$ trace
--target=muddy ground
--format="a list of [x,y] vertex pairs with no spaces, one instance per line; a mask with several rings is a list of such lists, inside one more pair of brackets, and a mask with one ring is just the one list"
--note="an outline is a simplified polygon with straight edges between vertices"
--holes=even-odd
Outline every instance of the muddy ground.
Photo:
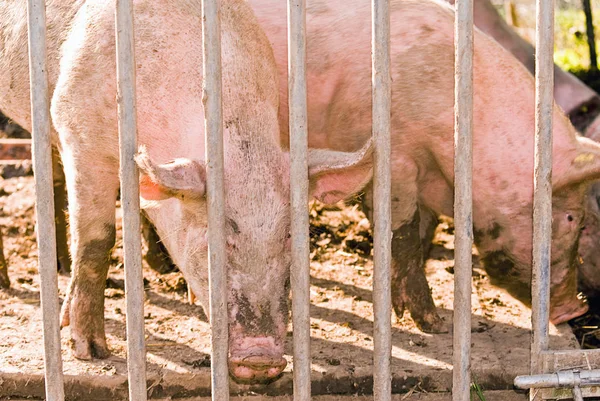
[[[357,204],[339,204],[329,208],[314,202],[311,206],[311,323],[313,370],[313,394],[370,392],[372,368],[372,239],[369,223]],[[12,286],[7,290],[0,290],[0,397],[8,395],[35,395],[41,391],[41,384],[27,391],[27,383],[39,383],[43,371],[42,334],[37,253],[34,225],[34,188],[30,165],[26,164],[0,173],[5,179],[0,180],[0,226],[4,235],[4,252],[8,262]],[[205,395],[208,388],[210,334],[206,317],[201,306],[188,304],[186,283],[179,271],[161,275],[145,266],[145,317],[151,394],[155,396],[176,395]],[[529,363],[530,310],[503,290],[492,286],[474,250],[472,312],[473,358],[474,378],[490,389],[510,388],[514,375],[528,372]],[[407,316],[393,316],[393,357],[394,391],[446,391],[451,385],[451,334],[430,335],[421,333]],[[74,383],[70,388],[73,394],[84,393],[96,385],[110,387],[123,382],[126,369],[125,307],[120,218],[120,209],[117,209],[118,240],[112,255],[106,293],[107,337],[113,356],[105,361],[82,362],[74,359],[69,350],[69,328],[62,331],[62,345],[65,374],[72,378],[84,378],[81,392]],[[449,219],[440,223],[426,270],[438,311],[451,330],[453,290],[453,228]],[[551,329],[554,348],[595,347],[600,341],[596,336],[599,320],[592,312],[574,324],[580,345],[567,325]],[[268,394],[289,393],[292,378],[287,373],[284,378],[265,388],[233,387],[239,393],[264,392]],[[59,275],[59,294],[62,303],[69,279],[66,275]],[[291,362],[291,338],[288,339],[286,358]],[[17,130],[11,136],[27,135]],[[118,399],[113,392],[106,399]],[[176,390],[167,391],[169,385]]]
[[[317,393],[364,392],[370,388],[368,377],[372,371],[372,267],[370,226],[357,205],[326,207],[314,203],[311,208],[311,321],[313,374],[339,379],[322,384]],[[13,288],[0,291],[0,375],[5,373],[5,390],[11,374],[39,377],[43,373],[42,334],[34,218],[34,197],[33,176],[6,179],[0,182],[0,222],[4,235],[4,248]],[[162,381],[166,373],[205,376],[209,370],[209,326],[201,305],[188,305],[185,280],[180,273],[158,274],[145,266],[146,297],[145,308],[149,371]],[[530,310],[504,291],[491,285],[475,254],[473,273],[473,365],[476,376],[491,389],[507,388],[516,374],[528,371]],[[408,317],[393,316],[393,372],[398,379],[395,391],[447,390],[451,361],[451,334],[430,335],[421,333]],[[69,350],[68,327],[62,333],[64,372],[71,376],[99,375],[105,378],[122,377],[126,371],[125,303],[124,298],[120,219],[118,219],[118,241],[112,256],[106,299],[107,336],[113,355],[110,359],[82,362],[74,359]],[[450,329],[453,286],[453,230],[447,220],[438,227],[431,259],[427,261],[427,273],[437,307]],[[552,327],[552,340],[557,348],[575,348],[577,344],[567,325],[557,328]],[[59,279],[60,299],[64,298],[69,277],[61,275]],[[348,382],[338,382],[343,377],[364,378]],[[291,341],[287,341],[287,358],[291,361]],[[275,393],[280,384],[275,383],[269,388]],[[191,391],[190,395],[203,395],[202,391]],[[0,398],[3,393],[0,379]]]

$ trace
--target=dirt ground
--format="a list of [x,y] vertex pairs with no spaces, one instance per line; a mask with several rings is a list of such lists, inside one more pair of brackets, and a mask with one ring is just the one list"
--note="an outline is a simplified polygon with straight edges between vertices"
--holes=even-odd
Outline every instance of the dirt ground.
[[[372,266],[369,224],[357,205],[325,208],[315,203],[311,209],[311,328],[314,383],[313,394],[360,393],[370,391],[372,371]],[[9,290],[0,290],[0,397],[9,395],[22,396],[24,385],[18,380],[39,381],[43,372],[43,346],[34,224],[34,199],[33,176],[6,179],[0,182],[0,222],[4,235],[4,248],[12,284]],[[188,305],[185,280],[180,273],[160,274],[145,268],[146,298],[145,307],[150,389],[156,388],[155,396],[165,396],[168,377],[179,377],[177,386],[186,389],[181,395],[203,396],[209,385],[209,326],[201,305]],[[490,390],[509,388],[515,375],[527,373],[529,364],[530,310],[503,290],[492,286],[474,254],[472,309],[472,363],[475,379]],[[451,386],[452,342],[450,334],[429,335],[421,333],[409,318],[393,316],[393,367],[395,391],[445,391]],[[62,333],[64,372],[69,377],[89,377],[122,382],[126,374],[125,302],[124,298],[122,252],[119,226],[117,245],[113,253],[106,295],[106,316],[108,341],[114,356],[108,359],[85,362],[74,359],[70,353],[68,327]],[[448,222],[443,222],[438,228],[431,259],[427,261],[427,274],[439,312],[451,329],[453,281],[453,235]],[[292,380],[287,373],[284,378],[264,388],[233,386],[238,393],[263,392],[268,394],[287,393]],[[575,338],[567,325],[551,329],[554,348],[561,349],[577,347]],[[60,299],[64,297],[69,277],[61,275],[59,279]],[[288,337],[287,358],[291,362],[291,337]]]

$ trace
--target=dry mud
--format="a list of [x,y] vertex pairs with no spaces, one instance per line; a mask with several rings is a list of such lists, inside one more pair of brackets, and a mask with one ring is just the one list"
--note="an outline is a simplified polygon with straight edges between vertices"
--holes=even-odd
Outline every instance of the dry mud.
[[[357,205],[329,207],[315,204],[311,207],[311,322],[313,369],[313,391],[317,394],[361,393],[370,392],[372,380],[373,319],[372,306],[372,267],[369,224]],[[4,235],[4,244],[12,285],[10,289],[0,291],[0,396],[39,396],[42,389],[43,345],[34,223],[34,190],[32,176],[3,180],[0,192],[0,222]],[[188,305],[185,280],[179,272],[162,275],[145,268],[145,314],[150,393],[154,396],[207,396],[209,389],[209,326],[201,305]],[[474,254],[472,309],[472,341],[474,378],[488,389],[510,388],[514,375],[528,372],[530,333],[530,310],[503,290],[492,286]],[[69,328],[62,330],[62,348],[70,399],[118,399],[125,387],[126,363],[125,308],[120,222],[118,217],[118,240],[113,254],[106,295],[106,332],[113,355],[110,359],[85,362],[73,359],[69,347]],[[445,391],[451,386],[452,343],[451,334],[422,334],[407,316],[393,318],[393,361],[394,391]],[[453,283],[453,235],[447,221],[438,227],[431,259],[427,261],[427,274],[438,310],[450,328],[452,317]],[[277,394],[289,393],[291,389],[292,345],[288,335],[287,357],[290,362],[283,378],[267,386],[250,387],[232,384],[233,392]],[[578,344],[567,325],[551,328],[552,342],[556,348],[575,348]],[[60,300],[64,298],[69,277],[61,275],[59,279]]]

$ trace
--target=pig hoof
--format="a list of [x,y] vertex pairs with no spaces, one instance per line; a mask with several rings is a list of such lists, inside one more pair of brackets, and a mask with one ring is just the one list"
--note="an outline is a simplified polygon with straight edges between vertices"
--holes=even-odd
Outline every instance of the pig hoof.
[[92,360],[93,358],[104,359],[108,358],[111,354],[106,343],[105,339],[94,339],[72,338],[71,341],[71,345],[73,352],[73,356],[78,359],[83,360]]
[[442,333],[448,333],[449,329],[446,324],[444,320],[435,313],[431,314],[428,314],[419,319],[414,319],[415,323],[419,329],[425,333],[439,334]]

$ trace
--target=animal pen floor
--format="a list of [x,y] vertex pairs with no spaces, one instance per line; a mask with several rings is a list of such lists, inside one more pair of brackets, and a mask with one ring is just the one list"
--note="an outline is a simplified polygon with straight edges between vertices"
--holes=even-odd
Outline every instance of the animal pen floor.
[[[367,256],[370,252],[368,223],[356,207],[330,208],[314,205],[312,209],[311,317],[313,394],[353,394],[370,393],[372,386],[372,259]],[[43,397],[43,348],[33,211],[34,193],[32,176],[3,180],[0,191],[0,221],[4,234],[4,251],[9,263],[12,289],[0,291],[0,397]],[[148,387],[153,398],[204,396],[209,395],[210,377],[208,353],[210,341],[208,323],[201,307],[187,303],[185,282],[179,272],[162,275],[146,268],[145,314],[148,357]],[[503,290],[492,286],[475,255],[472,303],[472,364],[474,380],[487,391],[510,389],[515,376],[529,372],[530,310]],[[107,360],[79,361],[73,358],[68,346],[69,330],[63,328],[62,343],[68,400],[117,400],[126,398],[126,350],[122,256],[119,239],[113,254],[109,285],[106,291],[106,331],[113,356]],[[393,326],[393,392],[413,392],[411,399],[424,399],[416,393],[447,391],[451,388],[452,334],[431,335],[420,333],[409,318],[394,319]],[[438,310],[450,327],[452,316],[453,278],[453,235],[447,224],[440,224],[431,258],[427,263],[427,274]],[[279,395],[292,393],[291,363],[281,379],[266,386],[243,386],[232,383],[232,393]],[[550,328],[553,348],[568,349],[577,347],[577,342],[568,325]],[[69,277],[59,276],[60,298],[64,297]],[[287,358],[291,362],[292,338],[288,336]]]

